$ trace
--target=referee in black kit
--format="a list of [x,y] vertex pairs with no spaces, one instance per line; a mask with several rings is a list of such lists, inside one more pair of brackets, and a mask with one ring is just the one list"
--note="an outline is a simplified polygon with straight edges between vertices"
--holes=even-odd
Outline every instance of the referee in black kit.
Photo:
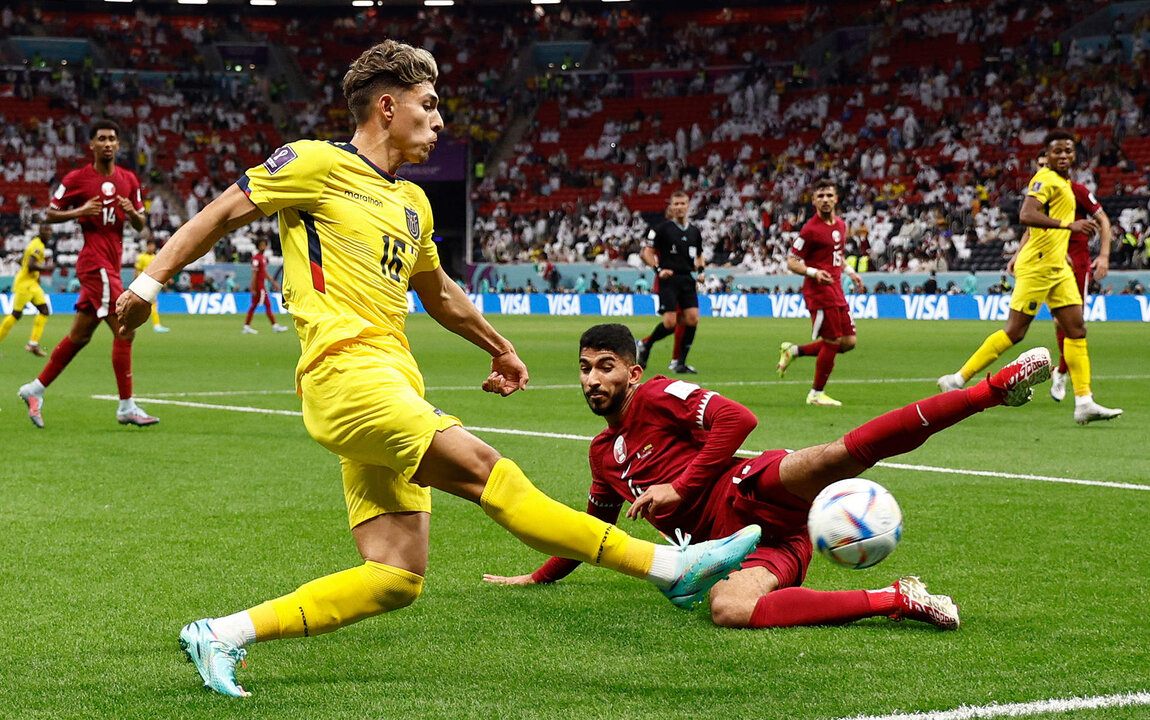
[[690,199],[687,192],[679,190],[671,193],[667,214],[668,219],[650,230],[641,250],[641,259],[655,271],[661,321],[648,337],[636,341],[637,363],[646,368],[652,344],[674,333],[679,314],[684,327],[681,350],[669,369],[676,373],[696,374],[697,370],[685,362],[694,339],[699,319],[698,300],[694,272],[702,272],[704,267],[701,231],[687,221]]

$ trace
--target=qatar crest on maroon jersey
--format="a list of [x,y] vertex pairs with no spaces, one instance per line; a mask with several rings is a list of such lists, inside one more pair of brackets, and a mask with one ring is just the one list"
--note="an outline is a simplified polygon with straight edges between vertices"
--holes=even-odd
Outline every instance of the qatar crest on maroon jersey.
[[409,208],[405,208],[407,228],[413,239],[418,240],[420,233],[420,225],[418,213]]
[[613,447],[613,454],[617,463],[622,464],[625,462],[627,455],[627,450],[625,441],[623,436],[621,435],[616,438]]

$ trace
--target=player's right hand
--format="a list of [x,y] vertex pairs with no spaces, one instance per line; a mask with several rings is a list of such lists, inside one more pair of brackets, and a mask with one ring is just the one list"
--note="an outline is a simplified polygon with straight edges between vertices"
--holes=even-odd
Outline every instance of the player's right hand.
[[538,584],[533,578],[532,574],[528,574],[515,576],[503,576],[488,574],[483,574],[483,581],[495,584],[508,585],[525,585]]
[[1097,231],[1098,227],[1097,223],[1093,220],[1088,218],[1076,220],[1067,226],[1070,231],[1077,233],[1083,233],[1088,235],[1092,235]]
[[829,285],[833,283],[833,278],[829,271],[820,268],[815,276],[819,284],[824,285]]
[[102,212],[102,202],[100,197],[96,196],[91,198],[77,209],[77,216],[91,216],[100,215]]
[[125,290],[118,298],[116,304],[116,314],[121,327],[121,334],[125,336],[129,335],[149,317],[151,312],[151,304],[130,290]]
[[1006,271],[1009,275],[1014,276],[1014,270],[1017,258],[1017,252],[1011,256],[1006,267]]

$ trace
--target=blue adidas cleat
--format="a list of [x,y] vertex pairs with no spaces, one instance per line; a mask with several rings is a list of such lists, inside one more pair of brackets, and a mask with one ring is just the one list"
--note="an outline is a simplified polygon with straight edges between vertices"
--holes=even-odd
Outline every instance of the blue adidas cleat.
[[738,569],[745,558],[757,545],[761,536],[761,528],[756,525],[750,525],[727,537],[691,545],[689,535],[680,543],[679,574],[675,582],[662,592],[676,607],[689,610],[702,602],[709,589]]
[[236,684],[234,674],[237,661],[242,664],[247,651],[218,638],[211,629],[207,618],[185,625],[179,633],[179,644],[190,662],[194,664],[204,682],[204,686],[217,693],[235,697],[247,697],[251,694]]

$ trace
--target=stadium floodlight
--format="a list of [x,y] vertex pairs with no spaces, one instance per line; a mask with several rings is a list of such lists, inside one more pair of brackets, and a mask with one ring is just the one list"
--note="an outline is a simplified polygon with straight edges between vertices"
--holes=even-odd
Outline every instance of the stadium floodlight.
[[531,0],[532,5],[540,5],[559,4],[561,0]]
[[178,4],[189,5],[207,5],[209,0],[177,0]]
[[130,3],[134,1],[132,0],[104,0],[104,2],[113,3]]
[[249,0],[251,6],[273,6],[277,5],[277,0]]
[[455,3],[454,0],[424,0],[424,5],[428,7],[445,7],[454,6]]
[[352,0],[352,7],[372,7],[374,4],[374,0]]

